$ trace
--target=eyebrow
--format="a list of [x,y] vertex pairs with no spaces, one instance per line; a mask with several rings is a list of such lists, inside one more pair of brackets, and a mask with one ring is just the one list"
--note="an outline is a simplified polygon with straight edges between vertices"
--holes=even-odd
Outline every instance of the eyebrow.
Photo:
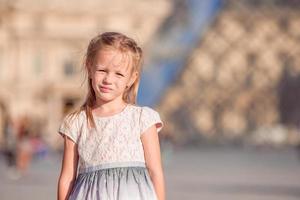
[[106,67],[104,65],[98,64],[96,65],[94,66],[96,67]]
[[[123,71],[119,70],[114,71],[118,73],[126,74],[127,70],[127,69]],[[94,65],[98,68],[105,68],[105,66],[100,64]]]

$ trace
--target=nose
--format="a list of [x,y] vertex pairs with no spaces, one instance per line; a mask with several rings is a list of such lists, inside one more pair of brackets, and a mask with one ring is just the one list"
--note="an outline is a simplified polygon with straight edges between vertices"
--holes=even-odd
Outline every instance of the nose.
[[111,77],[110,73],[107,73],[104,78],[103,81],[105,84],[111,84],[112,82],[112,75]]

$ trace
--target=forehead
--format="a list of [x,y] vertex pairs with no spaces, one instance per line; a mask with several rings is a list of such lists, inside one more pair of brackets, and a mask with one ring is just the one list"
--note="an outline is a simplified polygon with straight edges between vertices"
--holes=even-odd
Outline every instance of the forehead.
[[97,53],[95,60],[95,66],[108,68],[112,68],[120,70],[126,70],[129,68],[131,61],[130,56],[129,54],[125,52],[121,52],[116,50],[99,50]]

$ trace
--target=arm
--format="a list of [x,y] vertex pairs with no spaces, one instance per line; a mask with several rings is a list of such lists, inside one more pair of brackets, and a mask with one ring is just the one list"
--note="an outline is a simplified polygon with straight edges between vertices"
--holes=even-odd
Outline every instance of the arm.
[[160,148],[158,134],[155,125],[153,125],[142,134],[141,139],[143,145],[144,151],[145,161],[152,181],[158,198],[158,200],[165,200],[165,187],[163,171],[162,167],[161,158]]
[[69,137],[65,136],[64,137],[64,151],[62,163],[61,172],[58,183],[58,188],[57,199],[59,200],[63,200],[68,199],[68,197],[71,191],[74,182],[76,177],[77,171],[78,157],[77,146]]

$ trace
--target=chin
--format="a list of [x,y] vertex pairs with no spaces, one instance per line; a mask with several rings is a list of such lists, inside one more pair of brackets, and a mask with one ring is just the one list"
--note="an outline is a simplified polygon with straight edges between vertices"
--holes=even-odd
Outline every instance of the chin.
[[103,95],[98,95],[97,98],[102,100],[105,101],[110,101],[114,99],[114,97]]

